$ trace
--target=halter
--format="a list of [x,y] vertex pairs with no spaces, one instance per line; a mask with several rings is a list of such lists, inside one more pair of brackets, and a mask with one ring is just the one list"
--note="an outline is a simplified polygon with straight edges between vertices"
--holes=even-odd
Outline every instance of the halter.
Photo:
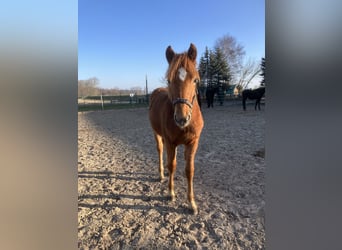
[[172,101],[174,102],[172,102],[174,106],[177,104],[185,104],[189,106],[191,110],[193,108],[193,104],[195,99],[195,95],[194,95],[191,103],[188,99],[180,98],[178,98],[174,100]]
[[176,104],[185,104],[189,106],[192,111],[194,101],[196,97],[197,93],[197,89],[196,88],[196,92],[194,96],[193,97],[191,103],[188,99],[180,98],[176,98],[176,99],[172,101],[172,103],[175,107]]

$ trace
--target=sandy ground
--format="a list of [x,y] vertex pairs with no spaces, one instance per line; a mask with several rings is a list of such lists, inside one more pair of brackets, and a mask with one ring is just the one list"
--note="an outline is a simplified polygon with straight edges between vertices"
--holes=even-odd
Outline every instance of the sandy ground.
[[78,249],[265,249],[265,223],[264,219],[265,195],[265,161],[264,157],[265,131],[265,114],[263,105],[261,111],[254,111],[254,105],[247,106],[247,111],[243,113],[241,105],[226,105],[221,107],[217,106],[212,109],[202,108],[205,123],[195,161],[194,192],[199,211],[197,216],[191,214],[186,199],[187,184],[184,172],[183,145],[178,148],[178,162],[175,182],[176,202],[168,201],[167,178],[160,182],[158,172],[158,158],[155,143],[149,123],[147,109],[117,110],[79,113],[78,118]]

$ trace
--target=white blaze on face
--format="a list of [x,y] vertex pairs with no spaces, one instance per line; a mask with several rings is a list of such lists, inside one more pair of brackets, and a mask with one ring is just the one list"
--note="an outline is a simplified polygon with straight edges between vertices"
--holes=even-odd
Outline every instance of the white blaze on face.
[[180,80],[184,81],[186,77],[187,73],[185,69],[183,67],[178,70]]

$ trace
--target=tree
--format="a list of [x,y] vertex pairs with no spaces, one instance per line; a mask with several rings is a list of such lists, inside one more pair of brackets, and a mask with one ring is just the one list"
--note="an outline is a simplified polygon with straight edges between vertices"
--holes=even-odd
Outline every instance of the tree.
[[245,55],[244,47],[240,44],[237,41],[234,37],[228,34],[216,40],[214,48],[220,48],[223,54],[225,59],[229,66],[231,78],[231,82],[235,85],[238,81],[238,77],[240,73],[241,67],[242,69],[243,58]]
[[231,77],[230,73],[230,69],[222,51],[220,48],[216,47],[214,51],[210,50],[206,47],[204,54],[200,59],[198,70],[201,78],[201,84],[199,87],[200,92],[204,95],[204,92],[208,93],[208,88],[212,94],[217,93],[220,104],[221,106],[223,103],[225,90],[228,88]]
[[99,83],[99,82],[98,78],[94,77],[93,77],[86,80],[79,80],[78,83],[78,97],[82,97],[83,98],[87,96],[91,96],[98,95],[100,91],[98,87]]
[[240,94],[242,90],[247,88],[252,79],[257,76],[257,74],[261,71],[260,66],[257,62],[250,59],[242,66],[242,67],[240,71],[239,80],[237,84],[237,86]]
[[231,78],[229,66],[228,65],[220,48],[215,48],[214,52],[206,47],[206,49],[203,56],[201,56],[200,61],[198,68],[199,73],[201,78],[201,85],[207,87],[217,87],[221,84],[225,88],[228,86]]
[[133,93],[137,95],[141,95],[145,94],[144,90],[139,86],[134,86],[136,87],[131,87],[130,89],[131,93]]
[[208,76],[209,58],[209,51],[207,46],[206,48],[203,56],[201,56],[200,61],[198,68],[198,69],[200,76],[202,84],[202,85],[206,86],[207,84]]
[[265,86],[265,59],[263,56],[261,60],[261,66],[260,64],[261,68],[261,71],[260,76],[262,77],[261,84],[263,86]]
[[214,50],[214,54],[212,63],[212,77],[214,81],[217,85],[222,84],[228,87],[229,83],[231,79],[230,70],[227,62],[224,57],[224,55],[221,49],[219,48],[215,48]]

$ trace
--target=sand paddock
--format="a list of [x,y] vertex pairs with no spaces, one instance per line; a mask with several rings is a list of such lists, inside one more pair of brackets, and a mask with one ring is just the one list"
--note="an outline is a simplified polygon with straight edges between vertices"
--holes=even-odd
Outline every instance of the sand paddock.
[[265,225],[264,218],[265,196],[265,161],[264,157],[265,131],[265,114],[263,105],[261,111],[255,111],[250,105],[244,113],[241,105],[226,105],[212,109],[203,108],[204,126],[195,161],[194,192],[199,211],[198,216],[191,215],[186,199],[187,184],[184,172],[183,145],[178,148],[175,183],[176,201],[172,202],[168,199],[167,177],[163,182],[159,182],[157,150],[148,118],[148,108],[139,109],[86,112],[78,114],[78,245],[79,249],[254,249],[265,249]]

